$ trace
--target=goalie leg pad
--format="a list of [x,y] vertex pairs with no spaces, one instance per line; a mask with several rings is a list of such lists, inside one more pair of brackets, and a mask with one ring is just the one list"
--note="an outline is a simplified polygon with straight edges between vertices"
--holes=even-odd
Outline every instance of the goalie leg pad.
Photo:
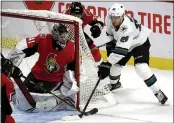
[[77,83],[74,76],[74,72],[70,70],[69,70],[67,71],[66,71],[63,77],[63,83],[61,87],[60,88],[62,95],[66,96],[65,97],[75,94],[79,91],[79,88],[77,87]]
[[32,109],[33,109],[33,108],[26,99],[22,92],[21,91],[18,86],[15,86],[15,93],[16,91],[15,98],[16,96],[15,100],[16,98],[16,103],[15,103],[18,109],[22,111],[26,111]]
[[[15,87],[16,93],[16,105],[19,110],[27,112],[43,112],[54,111],[63,110],[61,109],[65,110],[69,110],[71,109],[72,111],[72,106],[71,108],[68,104],[61,100],[62,99],[64,100],[70,104],[70,105],[75,106],[76,102],[75,103],[76,97],[76,95],[75,94],[70,96],[71,97],[66,97],[62,95],[59,91],[54,92],[52,93],[56,94],[59,98],[56,97],[50,94],[46,93],[43,94],[39,93],[30,93],[32,96],[36,101],[36,107],[32,107],[28,102],[24,96],[23,94],[18,87]],[[61,99],[59,99],[60,97]]]

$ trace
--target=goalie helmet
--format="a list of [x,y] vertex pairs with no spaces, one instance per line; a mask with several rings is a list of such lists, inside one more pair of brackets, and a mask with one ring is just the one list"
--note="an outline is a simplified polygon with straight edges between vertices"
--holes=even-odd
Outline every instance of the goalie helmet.
[[62,24],[55,24],[53,27],[52,31],[53,41],[53,47],[57,48],[55,49],[57,50],[64,49],[64,48],[66,45],[68,34],[68,32],[66,26],[65,26]]
[[79,2],[72,2],[70,8],[69,9],[70,15],[80,18],[82,18],[83,10],[82,4]]

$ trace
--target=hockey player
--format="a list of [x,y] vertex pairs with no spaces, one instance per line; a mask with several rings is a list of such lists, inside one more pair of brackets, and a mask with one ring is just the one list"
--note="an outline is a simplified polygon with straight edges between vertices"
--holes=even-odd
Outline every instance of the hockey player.
[[118,87],[118,83],[120,78],[122,67],[126,65],[126,64],[132,55],[134,58],[135,69],[137,73],[144,81],[146,85],[150,88],[161,104],[165,104],[168,99],[166,95],[162,92],[158,84],[156,76],[152,73],[149,67],[149,54],[150,44],[149,39],[148,37],[151,32],[151,30],[138,23],[137,20],[127,15],[125,15],[125,10],[123,5],[118,3],[115,3],[110,9],[106,18],[106,22],[107,30],[106,34],[109,41],[114,40],[115,38],[116,42],[112,42],[114,46],[110,48],[112,48],[108,58],[107,61],[100,64],[98,73],[101,77],[103,79],[109,76],[110,79],[111,89],[112,90]]
[[[82,4],[79,2],[72,2],[69,9],[66,10],[62,13],[74,16],[79,18],[82,19],[83,23],[83,28],[87,25],[89,24],[91,26],[90,30],[91,32],[91,36],[94,38],[96,38],[100,36],[102,30],[104,25],[102,21],[97,17],[92,14],[89,10],[83,9]],[[90,49],[92,54],[95,61],[96,62],[101,63],[102,60],[101,55],[99,50],[96,46],[91,38],[84,32],[85,37],[88,45]]]
[[[68,70],[69,66],[74,59],[74,55],[75,51],[74,46],[74,42],[68,39],[68,32],[66,27],[62,24],[54,24],[51,34],[40,34],[35,37],[31,38],[27,38],[19,42],[11,52],[7,58],[12,61],[15,66],[19,66],[22,61],[24,57],[28,57],[32,55],[37,52],[40,54],[38,60],[33,67],[31,71],[27,77],[24,81],[24,83],[28,90],[36,101],[36,107],[32,107],[27,101],[24,94],[20,90],[19,88],[15,88],[16,92],[16,104],[19,109],[25,111],[37,112],[42,111],[50,111],[54,110],[63,109],[67,105],[57,98],[52,96],[47,93],[45,95],[45,90],[50,92],[54,92],[63,99],[68,99],[71,104],[75,107],[76,95],[77,90],[78,92],[78,88],[76,85],[76,81],[72,70]],[[17,76],[19,78],[23,75],[21,74]]]
[[15,123],[15,121],[13,117],[11,116],[12,112],[12,109],[10,104],[10,100],[11,94],[14,88],[14,84],[13,83],[10,79],[11,76],[15,76],[16,69],[13,69],[13,72],[12,69],[12,62],[9,60],[2,58],[1,59],[1,123]]

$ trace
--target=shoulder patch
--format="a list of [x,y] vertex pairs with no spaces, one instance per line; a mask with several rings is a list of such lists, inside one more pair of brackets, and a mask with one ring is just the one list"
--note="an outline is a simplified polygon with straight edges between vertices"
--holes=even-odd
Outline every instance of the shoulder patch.
[[124,32],[123,33],[127,31],[128,29],[129,28],[125,25],[123,25],[122,27],[121,25],[120,32]]

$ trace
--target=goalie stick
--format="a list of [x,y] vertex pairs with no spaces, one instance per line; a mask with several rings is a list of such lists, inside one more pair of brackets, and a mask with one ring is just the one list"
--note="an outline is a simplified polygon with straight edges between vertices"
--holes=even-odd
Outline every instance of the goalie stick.
[[[45,89],[38,85],[36,85],[38,87],[45,92],[50,94],[54,96],[67,104],[74,109],[76,110],[74,111],[77,111],[82,114],[86,116],[92,115],[97,113],[98,111],[98,109],[96,108],[91,109],[93,110],[87,111],[88,112],[82,111],[82,112],[78,110],[71,104],[70,104],[65,100],[61,98],[52,92],[50,91],[45,90]],[[28,78],[23,75],[22,77],[25,79],[26,79]],[[34,84],[31,80],[30,83],[35,85],[35,84],[35,82]]]
[[[93,95],[100,82],[101,78],[101,76],[99,76],[99,78],[89,98],[90,99],[88,99],[86,104],[81,114],[72,116],[65,116],[61,119],[68,121],[66,120],[76,120],[82,118],[84,114],[83,112],[85,112],[89,104],[89,102],[90,102]],[[97,114],[98,110],[99,109],[95,108],[91,110],[97,111],[96,112]]]

